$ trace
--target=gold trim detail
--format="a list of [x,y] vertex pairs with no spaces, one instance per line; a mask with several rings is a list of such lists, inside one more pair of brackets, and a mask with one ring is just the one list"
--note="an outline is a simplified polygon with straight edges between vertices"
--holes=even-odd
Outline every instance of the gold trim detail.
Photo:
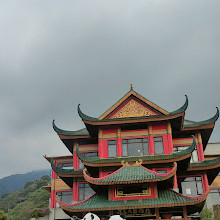
[[147,108],[142,105],[133,99],[131,99],[128,103],[119,110],[116,114],[109,118],[111,118],[111,119],[116,118],[120,118],[135,117],[148,116],[157,115],[154,112]]
[[142,164],[143,160],[141,159],[140,159],[133,164],[129,164],[129,163],[124,161],[123,159],[121,162],[121,164],[126,167],[136,166],[140,166]]
[[151,196],[151,189],[149,185],[150,184],[146,184],[142,185],[142,188],[145,188],[141,190],[143,191],[139,193],[129,193],[125,194],[123,191],[123,188],[121,186],[117,186],[115,192],[115,198],[122,197],[131,197],[146,196]]

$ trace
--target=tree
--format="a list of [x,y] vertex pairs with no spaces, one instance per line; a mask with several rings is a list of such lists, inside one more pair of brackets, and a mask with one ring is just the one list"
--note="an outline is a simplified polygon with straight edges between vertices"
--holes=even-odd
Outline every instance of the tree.
[[0,210],[0,220],[7,220],[7,216],[4,211]]

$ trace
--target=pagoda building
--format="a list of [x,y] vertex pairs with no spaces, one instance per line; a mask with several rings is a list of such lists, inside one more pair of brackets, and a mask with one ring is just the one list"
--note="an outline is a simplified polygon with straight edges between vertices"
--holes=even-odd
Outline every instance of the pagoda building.
[[75,131],[68,131],[58,128],[53,120],[53,128],[70,152],[71,156],[53,157],[44,157],[51,163],[52,171],[52,184],[48,187],[51,192],[51,208],[61,207],[69,216],[77,216],[81,218],[88,212],[96,213],[101,219],[106,219],[106,216],[122,213],[129,219],[180,219],[191,219],[187,216],[202,210],[209,192],[209,187],[220,171],[220,157],[212,160],[204,160],[204,151],[219,115],[218,107],[216,114],[208,120],[197,122],[186,120],[184,115],[188,105],[187,95],[184,105],[173,112],[168,112],[135,92],[131,87],[130,91],[108,110],[98,118],[91,117],[82,112],[78,105],[78,113],[85,125],[83,129]]

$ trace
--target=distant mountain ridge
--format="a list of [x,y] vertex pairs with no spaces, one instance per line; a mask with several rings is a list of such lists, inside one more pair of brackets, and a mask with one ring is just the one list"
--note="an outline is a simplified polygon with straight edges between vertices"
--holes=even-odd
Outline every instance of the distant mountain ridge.
[[50,177],[50,170],[48,169],[44,170],[33,171],[23,174],[16,174],[5,177],[1,179],[0,180],[0,197],[5,194],[7,194],[13,191],[23,189],[26,183],[32,181],[36,179],[40,179],[42,176],[49,175]]

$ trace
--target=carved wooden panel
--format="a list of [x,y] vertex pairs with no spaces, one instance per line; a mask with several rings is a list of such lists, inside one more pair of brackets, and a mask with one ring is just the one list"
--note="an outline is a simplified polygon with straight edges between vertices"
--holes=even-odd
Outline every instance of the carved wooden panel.
[[130,101],[117,112],[112,116],[109,118],[120,118],[133,117],[137,117],[146,116],[157,115],[154,112],[147,108],[142,105],[133,99],[130,100]]

